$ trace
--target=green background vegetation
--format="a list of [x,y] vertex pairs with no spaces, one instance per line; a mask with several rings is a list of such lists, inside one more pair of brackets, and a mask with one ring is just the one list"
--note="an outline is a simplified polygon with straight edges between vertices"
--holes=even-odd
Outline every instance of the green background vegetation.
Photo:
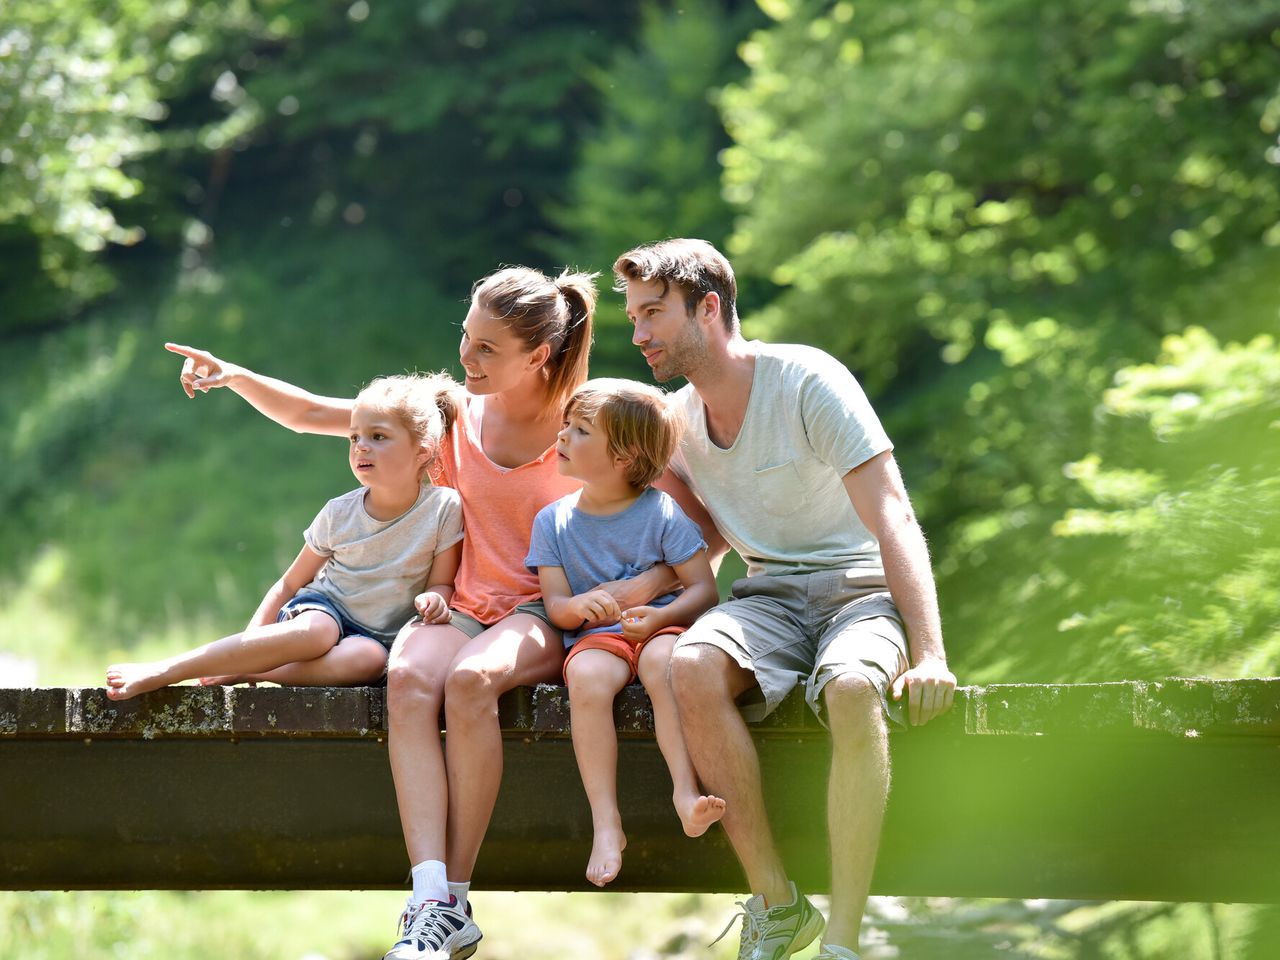
[[[0,582],[1,683],[96,684],[109,660],[152,655],[237,629],[290,556],[318,503],[351,484],[337,442],[288,435],[224,394],[185,403],[164,340],[194,343],[325,393],[348,393],[379,372],[450,367],[471,282],[503,262],[606,270],[622,248],[668,235],[700,235],[728,249],[738,269],[747,334],[824,346],[859,374],[886,422],[934,549],[949,652],[963,683],[1276,674],[1280,653],[1280,69],[1280,5],[1273,0],[1121,0],[1047,6],[1027,0],[882,2],[492,3],[280,0],[8,0],[0,26]],[[1252,908],[1074,908],[1051,921],[1031,906],[907,903],[920,922],[961,914],[970,937],[998,929],[1005,952],[1044,957],[1263,957],[1275,916]],[[0,897],[17,956],[145,956],[139,923],[188,931],[243,914],[247,928],[345,913],[284,895],[83,894]],[[679,956],[662,932],[674,916],[729,909],[725,900],[590,898],[580,917],[653,915],[635,928],[638,945]],[[604,296],[593,370],[644,377],[615,295]],[[333,933],[331,957],[378,955],[397,908],[364,894],[388,930]],[[207,935],[170,941],[169,956],[258,955]],[[74,949],[49,931],[79,931]]]

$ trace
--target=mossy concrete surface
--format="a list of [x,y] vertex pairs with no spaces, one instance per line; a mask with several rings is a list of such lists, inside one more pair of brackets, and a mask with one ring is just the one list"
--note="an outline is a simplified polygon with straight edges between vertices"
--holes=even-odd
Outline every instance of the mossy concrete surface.
[[[1280,680],[1176,680],[1085,685],[996,685],[960,689],[953,712],[922,729],[895,731],[890,740],[895,774],[873,890],[889,894],[1280,902],[1280,831],[1273,829],[1280,788]],[[100,689],[0,689],[0,888],[395,888],[403,885],[407,867],[387,759],[384,691],[377,689],[179,687],[115,703]],[[477,887],[504,889],[588,889],[582,873],[590,846],[590,817],[575,768],[563,687],[520,688],[502,699],[504,784],[475,877]],[[694,841],[684,837],[670,806],[670,782],[653,739],[651,709],[642,691],[630,687],[617,701],[620,802],[629,839],[623,873],[611,889],[741,891],[742,875],[719,828]],[[767,721],[754,726],[776,840],[792,875],[807,890],[825,889],[829,860],[825,837],[829,740],[798,697],[791,698]]]

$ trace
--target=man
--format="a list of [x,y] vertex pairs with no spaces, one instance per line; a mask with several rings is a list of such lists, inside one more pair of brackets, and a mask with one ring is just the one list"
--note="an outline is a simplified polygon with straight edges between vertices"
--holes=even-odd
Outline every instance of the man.
[[831,916],[818,960],[857,960],[858,935],[872,874],[889,783],[888,722],[923,724],[951,707],[956,679],[946,665],[935,589],[927,550],[883,429],[855,379],[837,360],[814,348],[745,341],[738,327],[735,278],[727,258],[704,240],[674,239],[638,248],[620,256],[613,267],[639,346],[658,381],[684,376],[690,382],[674,398],[687,417],[686,434],[670,468],[703,503],[721,533],[748,563],[748,577],[733,584],[732,599],[708,612],[680,639],[672,659],[671,676],[690,753],[704,789],[727,800],[724,827],[754,894],[746,903],[739,960],[781,960],[806,946],[824,929],[823,917],[789,882],[766,819],[756,747],[743,720],[764,717],[799,682],[810,705],[832,732],[833,757],[828,789],[828,822],[832,870]]

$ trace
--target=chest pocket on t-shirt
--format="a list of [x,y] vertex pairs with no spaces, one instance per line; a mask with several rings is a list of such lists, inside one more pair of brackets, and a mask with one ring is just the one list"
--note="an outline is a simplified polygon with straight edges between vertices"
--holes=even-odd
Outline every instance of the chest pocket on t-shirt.
[[753,472],[753,483],[760,503],[768,513],[778,516],[786,516],[794,513],[805,505],[806,498],[806,486],[794,462],[787,461],[780,464],[758,468]]

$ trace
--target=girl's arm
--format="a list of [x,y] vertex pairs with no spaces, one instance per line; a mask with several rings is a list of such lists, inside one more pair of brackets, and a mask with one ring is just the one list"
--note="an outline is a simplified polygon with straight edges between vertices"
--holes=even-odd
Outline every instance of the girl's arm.
[[461,558],[462,540],[435,555],[428,575],[425,590],[415,598],[415,606],[424,623],[444,623],[450,620],[449,604],[454,592],[454,582]]
[[264,626],[274,623],[283,605],[305,586],[313,581],[325,564],[328,558],[317,553],[305,545],[285,573],[268,590],[248,625],[249,627]]
[[621,611],[616,600],[607,591],[596,589],[576,596],[572,594],[562,567],[552,566],[543,566],[538,568],[540,584],[544,605],[551,623],[562,630],[575,630],[583,627],[618,622],[621,618]]
[[284,381],[263,376],[238,365],[225,362],[205,351],[173,343],[165,343],[166,350],[185,357],[180,379],[184,392],[192,399],[197,391],[203,392],[220,387],[229,387],[247,401],[262,414],[295,432],[342,436],[348,433],[353,400],[316,395]]
[[628,639],[637,640],[643,639],[668,626],[689,626],[703,613],[717,604],[719,597],[707,550],[698,551],[685,562],[671,567],[684,589],[669,605],[661,607],[642,606],[624,610],[622,618],[623,633]]

